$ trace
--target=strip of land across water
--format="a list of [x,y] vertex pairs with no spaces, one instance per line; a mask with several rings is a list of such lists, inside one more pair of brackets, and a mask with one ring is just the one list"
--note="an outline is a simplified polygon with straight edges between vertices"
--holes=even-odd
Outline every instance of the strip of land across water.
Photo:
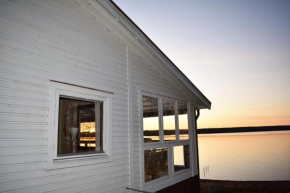
[[250,127],[239,127],[221,128],[214,128],[198,129],[197,132],[199,134],[210,134],[227,133],[235,133],[252,132],[262,132],[279,131],[290,131],[290,125],[284,125],[282,126],[268,126]]

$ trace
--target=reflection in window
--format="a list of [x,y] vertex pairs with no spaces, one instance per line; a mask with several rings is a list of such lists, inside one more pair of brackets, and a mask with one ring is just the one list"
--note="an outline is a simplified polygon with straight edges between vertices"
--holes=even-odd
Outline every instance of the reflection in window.
[[176,140],[175,127],[175,116],[174,105],[174,101],[166,100],[163,99],[162,101],[163,109],[163,119],[164,137],[164,141]]
[[185,145],[183,146],[174,146],[174,172],[177,172],[185,169],[190,168],[190,158],[189,149],[189,145]]
[[77,153],[102,152],[103,151],[102,138],[102,119],[103,103],[95,101],[89,101],[85,100],[60,97],[59,102],[59,119],[58,138],[57,155],[61,155]]
[[144,143],[149,142],[155,142],[159,141],[159,123],[158,104],[158,100],[159,99],[150,97],[144,96],[143,97],[143,129]]
[[179,131],[179,139],[182,140],[187,140],[189,139],[188,128],[188,122],[187,107],[187,103],[184,103],[178,102],[178,115]]
[[157,149],[153,149],[145,150],[144,152],[144,156],[145,164],[144,162],[145,178],[145,182],[146,182],[168,175],[168,149],[166,148],[159,148]]

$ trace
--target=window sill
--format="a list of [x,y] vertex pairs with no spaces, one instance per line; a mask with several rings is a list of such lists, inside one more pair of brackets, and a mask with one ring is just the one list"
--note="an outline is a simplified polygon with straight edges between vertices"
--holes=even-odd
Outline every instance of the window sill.
[[183,170],[174,174],[174,176],[165,176],[161,178],[151,181],[144,183],[144,185],[143,186],[146,191],[151,191],[153,192],[158,191],[165,188],[175,184],[191,177],[192,177],[191,171],[190,167],[189,169]]
[[153,185],[157,183],[157,184],[161,182],[169,180],[171,177],[168,175],[161,177],[157,179],[149,181],[144,183],[145,186],[148,186]]
[[97,157],[102,157],[107,156],[104,152],[98,153],[99,152],[95,152],[93,153],[85,153],[71,154],[65,155],[67,154],[60,155],[54,158],[54,160],[70,160],[77,159],[86,158],[95,157],[99,156]]
[[50,162],[47,162],[47,170],[61,169],[62,168],[75,167],[89,165],[103,163],[108,162],[112,162],[111,157],[105,154],[89,154],[87,155],[82,155],[72,156],[58,157],[54,159]]
[[191,168],[187,168],[176,172],[174,172],[174,176],[184,175],[182,174],[190,172],[193,170]]

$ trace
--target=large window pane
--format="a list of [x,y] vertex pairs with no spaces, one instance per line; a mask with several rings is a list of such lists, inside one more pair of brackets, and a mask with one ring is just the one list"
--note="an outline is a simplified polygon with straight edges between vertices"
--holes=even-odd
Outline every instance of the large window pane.
[[143,130],[144,142],[156,142],[160,140],[159,137],[159,123],[158,104],[158,100],[159,99],[150,97],[144,96],[143,97]]
[[164,130],[163,131],[164,137],[164,141],[176,140],[175,125],[175,116],[174,105],[174,101],[166,100],[162,100],[163,110],[163,126]]
[[146,182],[168,175],[168,149],[166,148],[160,148],[156,149],[144,150],[144,156],[145,164],[144,162],[145,178],[145,182]]
[[102,132],[102,119],[103,103],[95,101],[88,101],[80,99],[74,99],[70,98],[60,97],[59,102],[59,119],[58,138],[57,155],[63,155],[79,153],[101,152],[103,151]]
[[189,145],[185,145],[183,146],[174,146],[174,172],[177,172],[185,169],[190,168],[190,158],[189,149]]
[[187,107],[187,103],[184,103],[178,102],[178,115],[179,131],[179,139],[182,140],[187,140],[189,139],[188,128],[188,122]]

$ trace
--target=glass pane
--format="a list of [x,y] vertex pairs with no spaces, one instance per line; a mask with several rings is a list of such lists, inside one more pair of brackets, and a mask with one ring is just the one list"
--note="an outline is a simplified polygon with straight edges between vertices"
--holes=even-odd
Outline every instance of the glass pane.
[[158,100],[159,99],[150,97],[144,96],[143,97],[143,130],[144,142],[155,142],[159,141],[159,124],[158,105]]
[[145,164],[144,162],[145,176],[145,182],[146,182],[163,177],[164,176],[168,175],[168,149],[166,148],[160,148],[156,149],[144,150],[144,158]]
[[102,118],[103,104],[102,102],[98,102],[82,100],[60,97],[59,102],[59,120],[58,137],[58,141],[57,154],[62,155],[78,153],[99,152],[103,152],[102,131]]
[[187,107],[187,103],[184,103],[178,102],[178,112],[179,134],[179,139],[182,140],[187,140],[189,139],[188,128],[188,122]]
[[186,145],[182,146],[174,146],[174,172],[177,172],[185,169],[190,168],[190,158],[189,145]]
[[174,101],[164,100],[162,100],[163,110],[163,119],[164,137],[164,141],[176,140],[175,127],[175,116],[174,105]]

